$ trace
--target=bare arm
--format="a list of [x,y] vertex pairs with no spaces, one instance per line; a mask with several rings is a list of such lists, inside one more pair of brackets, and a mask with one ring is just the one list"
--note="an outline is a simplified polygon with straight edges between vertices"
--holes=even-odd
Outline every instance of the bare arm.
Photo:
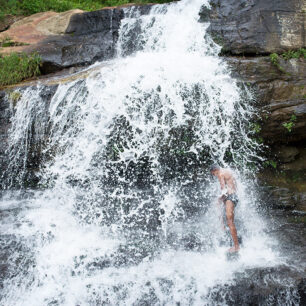
[[224,176],[220,175],[222,176],[218,177],[221,188],[221,193],[222,195],[226,193],[225,183]]

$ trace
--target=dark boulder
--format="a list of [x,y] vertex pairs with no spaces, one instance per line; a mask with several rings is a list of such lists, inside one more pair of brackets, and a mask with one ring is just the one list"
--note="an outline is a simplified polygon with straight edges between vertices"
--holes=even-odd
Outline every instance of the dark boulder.
[[263,0],[253,0],[249,1],[239,0],[229,0],[225,1],[219,0],[211,0],[211,11],[207,14],[207,9],[203,8],[200,14],[202,21],[210,20],[211,24],[209,30],[216,42],[222,45],[224,52],[228,52],[234,54],[266,54],[274,52],[281,53],[288,50],[301,48],[305,46],[305,2],[302,0],[273,0],[269,1]]
[[0,53],[23,52],[29,53],[38,52],[42,58],[42,69],[43,74],[51,73],[68,67],[89,65],[99,60],[106,60],[115,56],[116,52],[116,43],[118,38],[121,21],[126,15],[133,17],[133,14],[148,14],[153,5],[141,5],[132,9],[124,7],[106,8],[101,10],[90,12],[85,12],[78,10],[73,10],[61,13],[50,12],[40,13],[25,18],[11,26],[7,31],[0,33],[0,40],[5,37],[10,37],[19,46],[4,48]]
[[[249,269],[242,273],[237,273],[234,284],[228,286],[223,289],[225,294],[227,305],[285,305],[289,303],[297,305],[304,294],[302,285],[306,282],[302,274],[286,266],[277,266],[277,267]],[[221,289],[219,293],[223,293]]]

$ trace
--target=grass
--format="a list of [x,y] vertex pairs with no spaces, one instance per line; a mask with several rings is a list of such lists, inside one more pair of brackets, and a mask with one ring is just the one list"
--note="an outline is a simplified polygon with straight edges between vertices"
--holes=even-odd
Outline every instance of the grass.
[[27,45],[26,43],[22,43],[13,41],[10,37],[7,36],[5,37],[1,40],[0,41],[0,48],[10,47],[14,46],[18,46]]
[[39,55],[35,53],[30,55],[13,53],[5,56],[0,56],[0,87],[9,85],[17,83],[23,80],[31,77],[40,75],[41,59]]
[[29,15],[40,12],[52,10],[58,12],[66,11],[72,9],[76,9],[76,8],[88,11],[96,10],[104,7],[120,5],[131,3],[145,4],[148,3],[164,3],[171,2],[171,0],[0,0],[0,17],[6,14],[19,15]]

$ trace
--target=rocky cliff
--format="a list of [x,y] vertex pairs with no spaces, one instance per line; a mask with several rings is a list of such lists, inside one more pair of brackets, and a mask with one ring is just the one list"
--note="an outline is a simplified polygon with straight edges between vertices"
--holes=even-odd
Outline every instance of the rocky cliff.
[[[222,46],[221,52],[231,68],[233,75],[240,81],[246,83],[255,94],[261,117],[258,123],[258,131],[265,143],[271,147],[271,151],[276,161],[280,163],[283,169],[294,169],[296,165],[296,159],[300,159],[299,165],[302,169],[306,169],[305,147],[306,133],[306,66],[304,57],[284,59],[281,54],[290,50],[297,50],[305,47],[306,37],[305,27],[306,15],[306,3],[302,0],[275,0],[269,1],[259,0],[245,1],[229,0],[225,1],[211,0],[211,9],[204,7],[200,13],[200,20],[204,22],[209,21],[210,25],[208,30],[215,41]],[[274,53],[279,54],[275,61],[271,60],[270,55]]]
[[293,49],[305,47],[305,17],[306,3],[302,0],[251,0],[247,1],[241,0],[210,0],[212,10],[203,9],[201,13],[202,20],[209,19],[211,24],[209,30],[212,35],[223,47],[223,52],[235,54],[249,54],[253,55],[260,54],[268,54],[274,52],[281,53]]
[[[265,1],[261,0],[243,1],[230,0],[226,1],[211,0],[211,10],[204,7],[200,13],[200,21],[210,21],[209,31],[216,42],[222,45],[222,56],[232,70],[232,74],[238,81],[246,84],[255,94],[260,117],[257,124],[258,135],[271,149],[272,159],[279,163],[283,169],[300,170],[306,169],[306,150],[305,146],[306,138],[306,66],[304,57],[285,60],[280,55],[278,63],[271,62],[270,53],[280,53],[305,47],[305,2],[301,0],[281,0]],[[26,42],[30,45],[3,48],[2,52],[23,51],[28,52],[37,51],[42,55],[44,73],[69,67],[75,67],[89,64],[96,61],[110,58],[115,55],[115,47],[122,18],[127,14],[146,14],[150,11],[151,5],[134,8],[117,8],[105,9],[94,12],[71,11],[59,14],[53,12],[41,13],[22,19],[11,26],[7,31],[0,33],[0,36],[8,35],[15,41],[21,43]],[[10,104],[6,98],[10,95],[2,92],[0,96],[1,138],[1,149],[5,148],[5,143],[9,124]]]

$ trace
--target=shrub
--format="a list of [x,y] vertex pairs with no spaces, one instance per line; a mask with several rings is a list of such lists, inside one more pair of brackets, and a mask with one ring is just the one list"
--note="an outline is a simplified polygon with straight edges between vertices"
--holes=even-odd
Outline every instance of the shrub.
[[40,75],[41,57],[36,53],[30,55],[13,53],[5,56],[0,56],[0,86],[4,86],[14,84],[19,82],[27,78],[35,76]]
[[279,63],[279,59],[280,59],[278,55],[279,54],[273,53],[271,54],[270,55],[270,59],[272,64],[278,68],[281,72],[285,73],[285,71],[283,67],[281,67],[281,65]]
[[40,12],[52,10],[55,11],[60,12],[76,8],[89,11],[96,10],[108,6],[113,6],[131,3],[160,3],[171,2],[171,0],[107,0],[0,0],[0,13],[4,14],[23,15],[29,15]]
[[277,66],[279,62],[279,59],[278,54],[274,53],[270,54],[270,59],[272,63],[272,64]]

